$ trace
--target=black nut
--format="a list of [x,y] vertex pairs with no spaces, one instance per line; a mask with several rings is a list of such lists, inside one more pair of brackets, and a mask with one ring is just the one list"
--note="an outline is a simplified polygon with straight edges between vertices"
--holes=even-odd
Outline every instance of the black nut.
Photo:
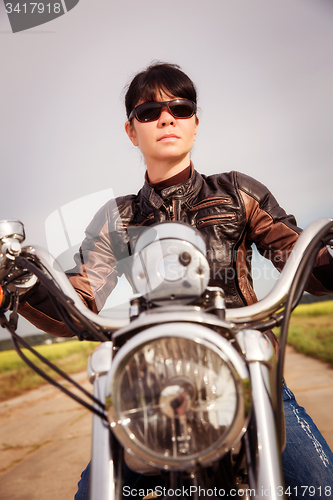
[[186,267],[190,264],[191,260],[191,256],[189,252],[183,251],[179,256],[179,261],[182,266]]

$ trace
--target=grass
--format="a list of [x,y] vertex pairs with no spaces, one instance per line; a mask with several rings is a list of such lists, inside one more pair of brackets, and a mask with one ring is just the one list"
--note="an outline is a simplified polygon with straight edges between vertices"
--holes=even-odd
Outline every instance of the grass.
[[[13,349],[8,351],[0,352],[0,402],[20,395],[29,390],[37,388],[48,383],[30,368],[25,363]],[[74,340],[57,344],[45,345],[34,347],[37,351],[64,371],[69,374],[77,373],[86,369],[88,357],[94,350],[98,344],[95,342],[80,342]],[[59,381],[59,377],[28,351],[23,349],[24,354],[47,373]]]
[[[333,368],[333,301],[320,302],[308,304],[300,304],[292,314],[290,321],[287,343],[295,348],[299,352],[329,363]],[[278,337],[279,329],[274,330]]]
[[293,317],[309,317],[327,315],[333,315],[333,300],[329,301],[318,302],[307,304],[301,304],[297,306],[293,313]]

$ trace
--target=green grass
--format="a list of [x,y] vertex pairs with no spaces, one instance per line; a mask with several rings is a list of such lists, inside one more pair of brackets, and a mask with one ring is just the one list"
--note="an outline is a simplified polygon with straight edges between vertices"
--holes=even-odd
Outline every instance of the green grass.
[[[327,362],[333,366],[333,301],[327,301],[308,304],[300,304],[292,314],[290,321],[287,343],[295,348],[299,352],[321,360]],[[279,336],[279,329],[275,329],[275,333]]]
[[297,306],[293,313],[293,317],[317,316],[326,315],[333,315],[333,300],[331,301],[318,302],[307,304],[301,304]]
[[[27,391],[48,383],[30,368],[25,363],[13,349],[8,351],[0,352],[0,401],[4,401],[13,397],[19,396]],[[86,369],[88,357],[98,345],[96,342],[80,342],[75,340],[57,344],[45,345],[34,347],[35,350],[51,361],[68,374],[76,373]],[[54,372],[47,367],[27,350],[23,349],[24,354],[47,373],[58,380],[60,378]]]

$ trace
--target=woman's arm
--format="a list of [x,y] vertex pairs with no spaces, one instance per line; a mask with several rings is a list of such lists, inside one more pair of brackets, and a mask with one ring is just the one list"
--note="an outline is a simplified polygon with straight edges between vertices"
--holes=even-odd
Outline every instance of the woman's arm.
[[[115,208],[115,203],[112,201],[103,206],[97,213],[86,230],[86,235],[79,252],[74,258],[76,266],[66,273],[72,285],[87,307],[97,314],[102,308],[107,298],[117,283],[119,274],[118,267],[118,260],[121,250],[115,222],[119,216],[118,212]],[[24,297],[25,301],[19,307],[19,313],[36,327],[52,335],[67,337],[71,337],[75,335],[65,326],[52,302],[44,285],[39,283]]]
[[[296,221],[293,215],[288,215],[280,206],[270,191],[262,184],[247,175],[238,173],[237,176],[238,187],[246,210],[247,230],[247,238],[256,244],[259,252],[265,257],[272,261],[275,267],[281,272],[302,230],[297,227]],[[333,260],[327,249],[328,248],[322,248],[315,261],[313,272],[308,282],[306,289],[309,293],[316,295],[324,295],[333,292]]]

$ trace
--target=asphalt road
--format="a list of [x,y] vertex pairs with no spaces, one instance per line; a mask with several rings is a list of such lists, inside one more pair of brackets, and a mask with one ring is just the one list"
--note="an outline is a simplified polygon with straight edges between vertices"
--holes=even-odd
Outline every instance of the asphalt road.
[[[50,386],[46,386],[28,394],[0,404],[0,500],[70,500],[74,497],[81,472],[89,461],[91,432],[91,414],[69,398]],[[295,392],[298,402],[305,407],[323,434],[329,444],[333,448],[333,370],[325,364],[299,354],[288,348],[285,373],[288,385]],[[81,382],[85,381],[85,386],[90,387],[84,373],[76,376]]]

